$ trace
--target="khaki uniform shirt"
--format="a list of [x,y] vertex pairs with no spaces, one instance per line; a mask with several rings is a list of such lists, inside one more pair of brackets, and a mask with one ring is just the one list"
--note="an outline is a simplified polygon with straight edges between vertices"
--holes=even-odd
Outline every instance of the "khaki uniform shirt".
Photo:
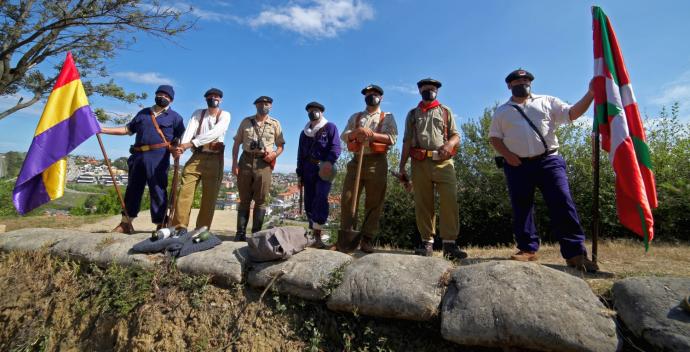
[[[260,152],[265,151],[269,152],[275,150],[274,146],[281,146],[285,144],[281,126],[278,120],[270,116],[265,120],[263,124],[258,124],[255,128],[252,122],[256,117],[255,115],[247,117],[241,121],[240,125],[234,138],[235,141],[240,141],[242,144],[242,150],[246,152]],[[265,149],[251,149],[252,141],[258,141],[261,139]]]
[[[410,147],[430,150],[437,150],[442,147],[445,142],[455,135],[459,135],[456,126],[456,122],[451,110],[446,106],[442,104],[433,108],[424,113],[417,107],[408,112],[405,125],[404,143],[410,143]],[[444,126],[445,122],[445,114],[444,109],[447,110],[448,122],[447,131]],[[443,135],[446,131],[446,136]]]
[[[349,118],[345,129],[342,133],[340,137],[343,142],[348,143],[348,134],[360,126],[360,121],[363,117],[366,119],[364,126],[375,132],[387,135],[390,139],[393,146],[396,142],[398,133],[395,119],[392,113],[386,112],[380,131],[377,131],[380,119],[381,110],[378,110],[372,113],[368,113],[365,109],[365,111],[355,113]],[[370,154],[371,152],[368,143],[364,143],[364,154]]]
[[571,105],[565,103],[556,97],[532,94],[524,104],[520,105],[510,100],[497,108],[493,115],[489,133],[489,137],[500,138],[508,149],[520,157],[534,157],[544,153],[544,147],[539,136],[512,105],[519,105],[533,124],[537,127],[544,138],[549,150],[557,149],[559,145],[555,132],[558,126],[572,123],[569,114]]

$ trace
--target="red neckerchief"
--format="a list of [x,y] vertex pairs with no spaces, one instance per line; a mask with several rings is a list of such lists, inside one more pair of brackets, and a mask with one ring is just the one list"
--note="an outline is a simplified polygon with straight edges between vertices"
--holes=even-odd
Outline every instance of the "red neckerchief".
[[429,103],[425,103],[424,101],[420,101],[420,102],[418,105],[418,106],[422,111],[424,113],[433,108],[441,105],[439,101],[438,103],[438,100],[435,100]]

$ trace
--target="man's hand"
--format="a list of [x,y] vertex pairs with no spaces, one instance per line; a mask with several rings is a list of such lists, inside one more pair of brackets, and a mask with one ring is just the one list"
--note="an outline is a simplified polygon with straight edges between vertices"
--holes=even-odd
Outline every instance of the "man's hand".
[[515,154],[511,152],[509,152],[504,156],[507,163],[512,166],[517,167],[517,166],[521,165],[521,161],[519,157]]
[[239,168],[236,162],[233,162],[232,167],[232,172],[237,178],[239,175]]
[[270,163],[277,157],[277,153],[275,151],[271,151],[269,152],[265,152],[263,160],[268,163]]
[[448,159],[452,157],[453,155],[453,144],[449,141],[445,143],[444,143],[440,149],[439,148],[439,153],[442,159]]

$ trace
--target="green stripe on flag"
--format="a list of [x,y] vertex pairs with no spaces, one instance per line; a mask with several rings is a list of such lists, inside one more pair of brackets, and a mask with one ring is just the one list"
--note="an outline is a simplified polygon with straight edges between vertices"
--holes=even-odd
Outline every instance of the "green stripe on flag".
[[646,221],[644,214],[644,213],[640,204],[637,204],[636,206],[639,214],[642,226],[642,228],[644,235],[645,252],[647,253],[649,250],[649,234]]
[[616,85],[619,85],[617,74],[613,58],[613,54],[611,49],[608,30],[607,26],[608,20],[607,16],[603,12],[600,8],[596,8],[595,13],[596,17],[600,24],[602,39],[604,61],[610,73],[612,78]]
[[631,136],[633,143],[636,155],[638,162],[645,166],[650,170],[653,170],[651,158],[650,151],[649,147],[645,141],[636,136]]

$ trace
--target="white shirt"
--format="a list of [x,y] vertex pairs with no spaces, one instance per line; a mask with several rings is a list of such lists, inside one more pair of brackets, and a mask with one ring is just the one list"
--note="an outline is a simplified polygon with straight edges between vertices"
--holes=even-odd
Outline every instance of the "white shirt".
[[521,107],[527,116],[542,134],[549,150],[557,149],[559,145],[555,132],[558,126],[572,123],[569,114],[571,106],[552,96],[532,94],[524,104],[519,104],[511,100],[498,107],[493,115],[489,133],[489,137],[495,137],[501,139],[507,148],[520,157],[533,157],[545,153],[544,147],[539,136],[512,105],[517,105]]
[[201,117],[202,109],[197,109],[192,115],[186,127],[185,132],[180,143],[187,143],[191,142],[196,148],[215,141],[220,142],[224,142],[225,135],[231,120],[231,116],[229,112],[223,110],[216,121],[216,116],[210,115],[208,110],[206,111],[199,134],[196,135],[197,130],[199,125],[199,121]]

